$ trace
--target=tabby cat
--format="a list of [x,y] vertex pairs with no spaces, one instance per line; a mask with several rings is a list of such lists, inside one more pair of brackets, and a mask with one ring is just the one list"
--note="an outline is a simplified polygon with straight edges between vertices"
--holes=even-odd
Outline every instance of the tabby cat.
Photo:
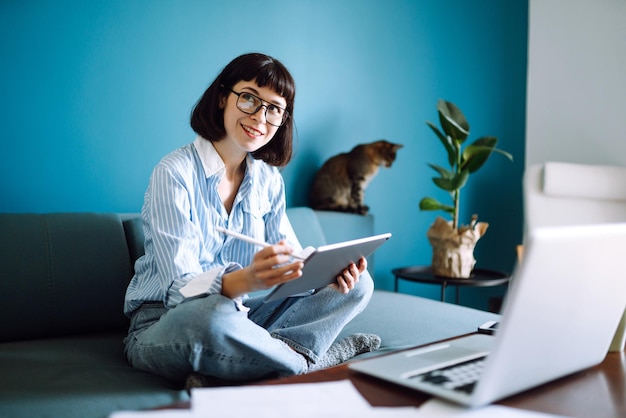
[[368,213],[369,207],[364,204],[364,191],[369,183],[377,173],[380,166],[390,167],[395,160],[397,151],[402,145],[390,143],[384,139],[367,144],[361,144],[356,146],[349,152],[336,155],[327,160],[316,174],[310,194],[310,206],[314,209],[346,212],[364,215]]

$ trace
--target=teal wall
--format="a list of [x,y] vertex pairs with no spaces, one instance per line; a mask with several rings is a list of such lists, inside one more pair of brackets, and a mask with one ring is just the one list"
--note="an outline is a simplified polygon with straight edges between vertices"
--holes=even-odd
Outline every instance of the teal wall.
[[[429,162],[444,164],[445,154],[424,121],[437,121],[435,105],[440,97],[454,102],[464,111],[472,127],[472,137],[494,135],[500,138],[499,146],[515,155],[514,163],[495,155],[464,189],[463,214],[467,220],[473,212],[491,224],[488,234],[480,241],[476,253],[479,266],[511,271],[515,258],[514,247],[522,238],[521,178],[524,165],[524,143],[528,2],[524,0],[394,0],[240,1],[118,0],[71,1],[3,0],[0,4],[0,212],[98,211],[139,212],[151,169],[164,154],[194,139],[187,120],[194,102],[226,63],[243,52],[261,51],[279,58],[292,72],[297,84],[295,118],[299,136],[295,158],[283,172],[290,206],[306,204],[307,191],[315,171],[329,156],[351,149],[354,145],[383,138],[403,144],[394,167],[380,172],[366,192],[366,201],[376,218],[376,231],[393,233],[393,239],[377,253],[375,277],[379,288],[392,289],[392,267],[430,263],[430,248],[424,235],[436,214],[417,210],[418,201],[425,195],[444,197],[432,183]],[[462,291],[463,303],[484,307],[488,292]],[[439,291],[433,287],[406,284],[400,290],[436,298]]]

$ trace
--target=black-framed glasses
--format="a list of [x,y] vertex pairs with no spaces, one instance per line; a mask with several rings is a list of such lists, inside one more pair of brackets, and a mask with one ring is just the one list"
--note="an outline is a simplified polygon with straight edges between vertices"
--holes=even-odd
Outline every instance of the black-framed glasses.
[[276,105],[268,102],[249,92],[236,92],[229,88],[230,92],[238,96],[236,104],[238,109],[247,114],[256,114],[263,106],[265,109],[265,118],[267,123],[273,126],[280,127],[287,120],[289,113],[287,110]]

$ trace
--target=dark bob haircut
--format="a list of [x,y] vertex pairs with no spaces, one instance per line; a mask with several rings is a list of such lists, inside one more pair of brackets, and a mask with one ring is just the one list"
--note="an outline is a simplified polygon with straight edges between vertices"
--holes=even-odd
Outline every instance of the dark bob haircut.
[[258,53],[249,53],[237,57],[226,66],[208,88],[193,108],[190,120],[191,127],[197,134],[210,141],[219,141],[225,137],[226,133],[224,125],[224,109],[220,108],[220,101],[227,96],[234,85],[241,81],[255,81],[259,87],[268,87],[284,98],[289,116],[283,125],[279,127],[271,141],[263,147],[252,153],[253,157],[274,166],[284,166],[290,161],[293,151],[293,115],[295,95],[295,83],[291,75],[283,64],[270,56]]

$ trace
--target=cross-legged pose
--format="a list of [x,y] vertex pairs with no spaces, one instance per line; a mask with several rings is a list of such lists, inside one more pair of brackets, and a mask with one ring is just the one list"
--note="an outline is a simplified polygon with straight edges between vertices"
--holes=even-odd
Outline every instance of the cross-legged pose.
[[[303,262],[290,256],[301,247],[286,216],[284,182],[277,168],[287,164],[292,156],[293,117],[295,84],[288,70],[277,60],[266,55],[253,53],[239,56],[227,65],[204,93],[193,109],[190,125],[197,135],[194,141],[164,157],[154,169],[144,199],[142,218],[145,236],[145,253],[135,264],[135,275],[127,288],[124,311],[132,320],[125,342],[125,353],[131,366],[179,381],[195,379],[243,381],[305,373],[338,364],[360,353],[379,349],[380,339],[374,334],[355,334],[335,343],[343,326],[366,307],[374,288],[365,259],[347,266],[332,285],[274,302],[264,303],[263,297],[250,294],[302,276]],[[217,231],[216,225],[274,245],[262,248]]]

